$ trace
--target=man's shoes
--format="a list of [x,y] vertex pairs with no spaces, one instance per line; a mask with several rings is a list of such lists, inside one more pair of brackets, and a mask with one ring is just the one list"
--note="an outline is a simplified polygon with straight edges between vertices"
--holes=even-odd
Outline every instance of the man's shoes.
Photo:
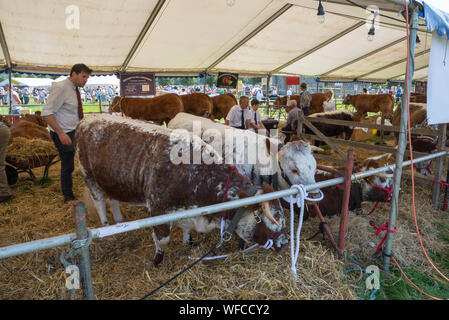
[[64,203],[66,203],[72,201],[76,199],[74,195],[72,194],[70,195],[64,195]]
[[6,196],[0,196],[0,203],[3,202],[10,200],[12,197],[12,195],[8,195]]

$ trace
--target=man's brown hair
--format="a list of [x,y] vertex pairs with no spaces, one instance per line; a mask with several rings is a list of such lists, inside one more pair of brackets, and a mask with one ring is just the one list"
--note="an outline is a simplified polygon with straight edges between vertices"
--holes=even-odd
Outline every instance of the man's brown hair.
[[88,67],[84,64],[77,64],[73,65],[70,72],[70,75],[71,77],[74,71],[76,74],[80,74],[81,72],[85,72],[90,75],[91,73],[92,75],[93,70]]

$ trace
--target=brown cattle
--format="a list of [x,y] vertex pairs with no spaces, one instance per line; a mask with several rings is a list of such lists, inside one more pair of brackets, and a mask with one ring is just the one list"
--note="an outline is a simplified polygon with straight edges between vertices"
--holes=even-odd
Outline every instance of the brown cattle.
[[205,93],[196,92],[194,93],[183,95],[179,95],[183,103],[184,108],[184,112],[198,116],[202,114],[203,111],[206,111],[212,114],[213,107],[213,103],[211,98]]
[[412,93],[410,97],[410,102],[421,103],[427,103],[427,98],[426,94],[422,94]]
[[152,98],[140,98],[118,97],[114,98],[109,109],[110,112],[121,112],[125,115],[131,118],[149,121],[152,121],[160,125],[164,122],[168,123],[178,113],[184,111],[183,103],[180,97],[176,94],[166,94]]
[[47,129],[47,123],[41,116],[41,111],[36,111],[34,115],[25,115],[10,126],[11,135],[9,144],[17,137],[24,137],[30,139],[36,139],[36,138],[52,142],[50,135]]
[[369,95],[367,94],[351,95],[347,94],[342,104],[348,105],[350,104],[354,106],[358,114],[361,114],[364,118],[368,112],[382,112],[383,116],[389,118],[393,116],[394,99],[392,95],[388,94]]
[[10,144],[14,138],[19,137],[24,137],[30,139],[36,139],[36,138],[52,142],[52,140],[48,131],[46,128],[42,126],[24,119],[20,119],[13,124],[12,124],[10,129],[11,131]]
[[32,122],[45,128],[47,128],[47,122],[43,119],[41,115],[41,111],[37,111],[33,114],[35,115],[27,114],[24,115],[20,118],[31,122]]
[[[166,128],[138,120],[103,114],[84,118],[78,125],[76,131],[76,148],[80,169],[86,184],[89,189],[103,224],[108,224],[106,217],[105,199],[109,198],[115,222],[121,222],[122,218],[119,206],[120,202],[146,206],[150,215],[154,217],[198,207],[202,207],[220,203],[226,199],[233,200],[249,196],[252,190],[259,194],[273,192],[272,188],[268,185],[255,190],[250,181],[228,165],[213,161],[209,164],[193,164],[179,152],[185,153],[190,160],[197,151],[201,155],[214,154],[221,163],[221,157],[217,155],[213,148],[194,135],[185,135]],[[264,203],[241,208],[242,217],[236,224],[235,232],[245,241],[264,244],[271,239],[275,250],[281,250],[288,242],[285,232],[286,226],[283,210],[276,199]],[[184,240],[188,242],[190,230],[206,233],[221,226],[222,212],[214,214],[187,218],[174,222],[184,231]],[[171,224],[167,224],[153,226],[153,238],[156,249],[154,264],[162,263],[165,248],[169,243]],[[228,210],[224,223],[228,226],[237,210]]]
[[221,94],[213,97],[211,98],[213,103],[212,118],[215,119],[219,120],[226,117],[229,112],[229,111],[233,106],[238,104],[237,100],[233,94],[229,93],[224,93],[226,94]]
[[[328,91],[324,93],[315,93],[311,94],[312,98],[311,102],[310,103],[309,111],[308,115],[312,115],[311,114],[324,112],[323,103],[325,101],[330,97],[328,96],[332,97],[332,91]],[[283,96],[285,97],[280,97],[276,98],[275,103],[275,105],[279,105],[286,106],[287,104],[287,96]],[[297,101],[297,105],[299,108],[300,102],[300,95],[291,95],[290,98]]]

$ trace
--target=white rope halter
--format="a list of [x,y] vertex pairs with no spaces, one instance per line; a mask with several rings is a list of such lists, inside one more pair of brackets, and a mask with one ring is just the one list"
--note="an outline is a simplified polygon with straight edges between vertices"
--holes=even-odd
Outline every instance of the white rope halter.
[[[307,193],[305,189],[304,185],[292,185],[290,189],[296,189],[298,192],[296,196],[291,195],[288,197],[283,197],[284,200],[290,203],[290,222],[291,260],[291,270],[296,281],[297,280],[296,263],[299,255],[300,241],[300,234],[302,226],[303,221],[304,209],[304,200],[315,202],[321,201],[324,197],[324,196],[320,189],[320,197],[316,199],[312,199],[307,197]],[[300,210],[299,222],[298,227],[296,233],[296,241],[294,234],[294,204],[296,204]]]

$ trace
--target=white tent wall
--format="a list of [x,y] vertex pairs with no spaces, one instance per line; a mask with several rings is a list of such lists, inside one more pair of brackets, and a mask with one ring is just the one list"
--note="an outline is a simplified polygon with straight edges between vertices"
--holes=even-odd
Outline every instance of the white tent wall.
[[[238,72],[242,76],[248,75],[287,74],[314,76],[329,80],[335,79],[384,80],[400,76],[401,60],[406,58],[405,27],[404,18],[397,12],[402,6],[397,2],[382,0],[374,2],[381,10],[373,42],[366,41],[372,15],[363,8],[348,4],[348,0],[328,0],[322,2],[326,13],[325,24],[319,24],[317,18],[318,0],[237,0],[233,6],[227,6],[225,0],[113,0],[107,1],[85,0],[19,0],[14,1],[0,1],[0,20],[14,71],[67,74],[73,64],[83,62],[93,69],[95,74],[116,73],[123,67],[123,72],[152,71],[159,75],[196,75],[201,72],[216,73],[220,71]],[[431,36],[421,18],[419,30],[421,41],[430,43]],[[0,68],[6,69],[5,54],[0,51]],[[359,5],[366,6],[374,1],[365,0],[351,0]],[[74,7],[79,9],[79,29],[76,25],[76,11]],[[418,76],[425,77],[426,68]],[[390,64],[398,62],[398,69]],[[149,21],[153,13],[154,20]]]
[[[23,71],[34,71],[38,70],[54,72],[61,70],[67,72],[74,63],[83,62],[97,70],[113,72],[122,63],[134,41],[145,23],[148,16],[157,1],[153,0],[140,1],[136,0],[104,1],[90,0],[17,0],[13,1],[0,1],[0,19],[13,63],[17,65],[16,70]],[[76,11],[69,11],[74,6],[79,8],[79,29],[72,19],[76,19]]]

